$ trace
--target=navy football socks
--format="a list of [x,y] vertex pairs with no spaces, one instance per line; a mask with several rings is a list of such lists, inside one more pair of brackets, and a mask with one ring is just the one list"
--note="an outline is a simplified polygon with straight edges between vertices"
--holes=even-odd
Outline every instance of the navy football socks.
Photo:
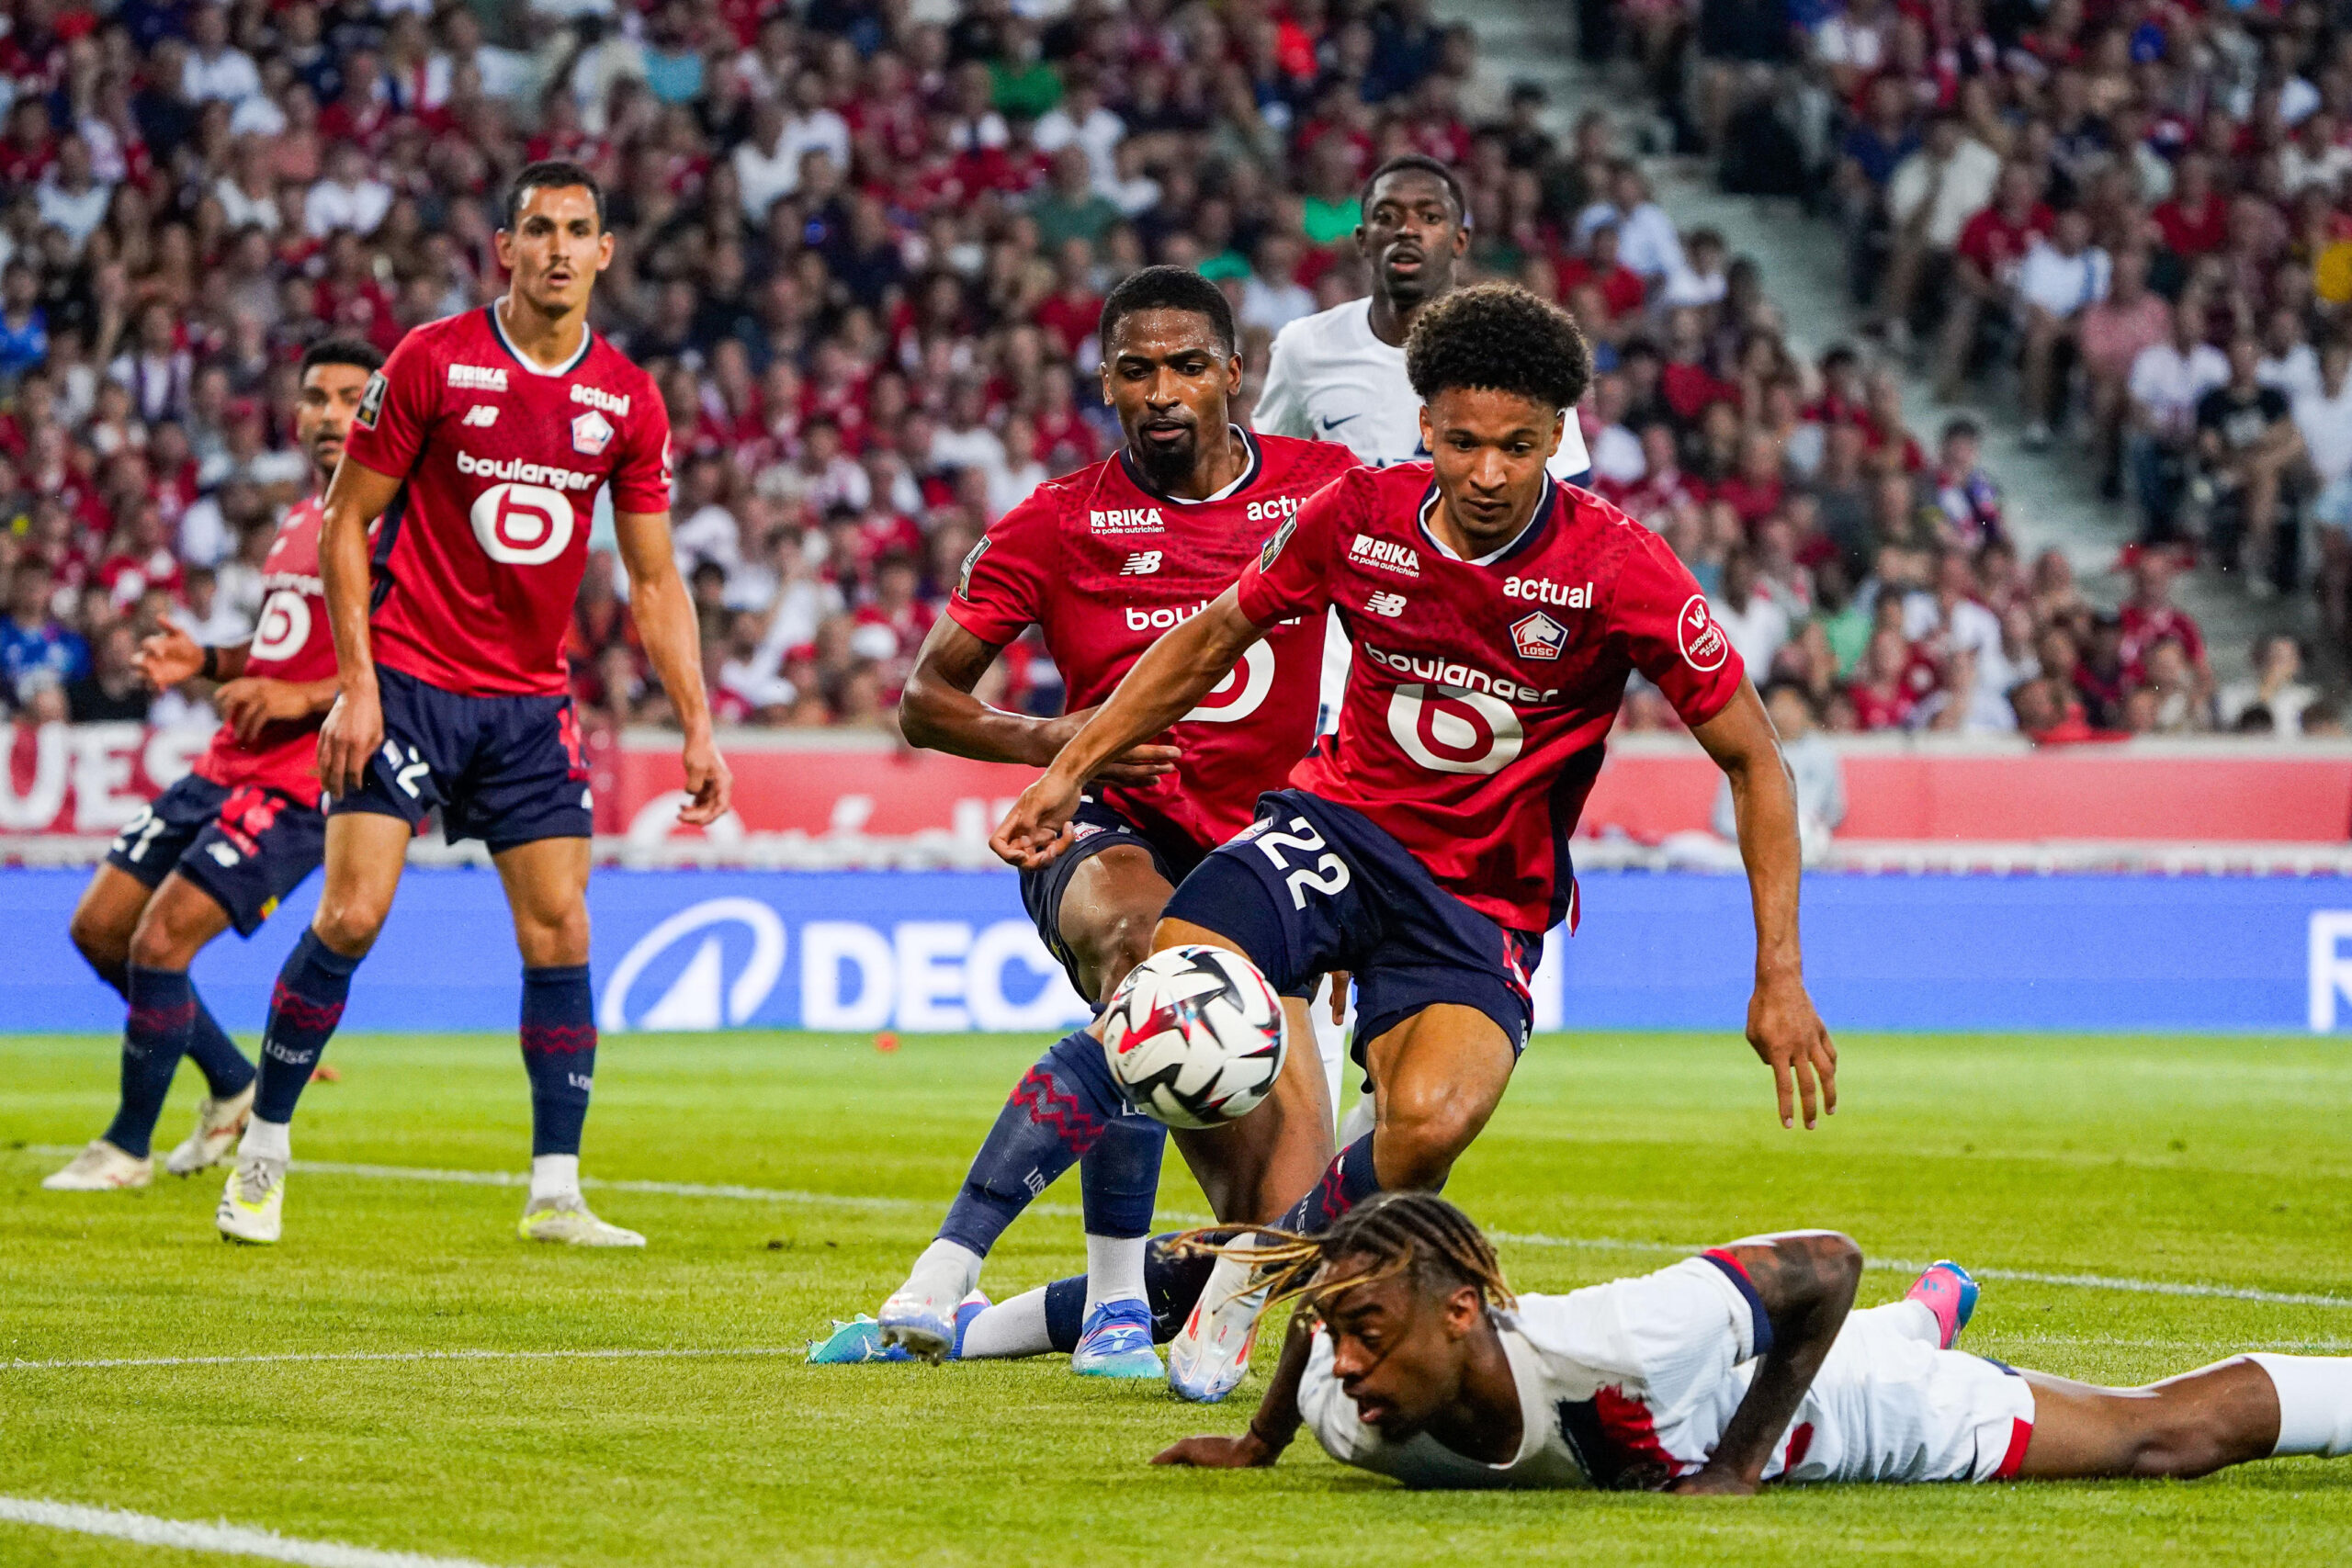
[[1080,1161],[1084,1231],[1090,1236],[1128,1239],[1145,1237],[1150,1230],[1167,1135],[1165,1126],[1149,1118],[1130,1112],[1122,1114],[1108,1124],[1102,1138]]
[[106,1140],[136,1158],[149,1156],[153,1133],[181,1057],[187,1053],[199,1007],[187,973],[151,969],[133,964],[128,969],[126,991],[130,1003],[121,1049],[120,1098],[117,1115],[105,1134]]
[[1340,1152],[1315,1188],[1282,1218],[1279,1227],[1303,1235],[1319,1235],[1358,1203],[1380,1190],[1373,1153],[1374,1134],[1369,1132]]
[[519,1034],[522,1055],[530,1079],[533,1113],[533,1156],[578,1156],[592,1089],[598,1035],[593,1018],[593,998],[587,964],[524,968]]
[[[1160,1131],[1155,1122],[1136,1131],[1119,1124],[1146,1120],[1129,1115],[1110,1077],[1101,1043],[1081,1028],[1055,1043],[1020,1080],[978,1152],[937,1235],[984,1258],[1011,1222],[1069,1167],[1093,1153],[1115,1129],[1121,1136],[1106,1162],[1108,1185],[1127,1194],[1106,1198],[1106,1223],[1122,1223],[1117,1215],[1131,1205],[1143,1138],[1128,1134],[1137,1131],[1149,1134],[1151,1182],[1145,1191],[1156,1187]],[[1127,1234],[1141,1235],[1149,1227],[1148,1200],[1142,1223]],[[1095,1213],[1090,1194],[1088,1229],[1095,1229]]]
[[256,1119],[281,1125],[289,1122],[300,1098],[342,1015],[353,974],[362,960],[335,953],[307,928],[281,969],[273,994],[260,1055],[259,1081],[253,1114]]
[[195,1021],[187,1039],[187,1053],[207,1080],[209,1093],[217,1100],[227,1100],[242,1092],[255,1079],[256,1068],[243,1055],[209,1010],[199,996],[195,998]]

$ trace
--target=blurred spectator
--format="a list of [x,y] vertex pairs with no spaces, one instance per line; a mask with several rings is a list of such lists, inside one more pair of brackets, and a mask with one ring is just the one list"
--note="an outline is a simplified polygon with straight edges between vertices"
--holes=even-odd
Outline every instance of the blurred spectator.
[[62,691],[71,722],[143,722],[147,718],[153,694],[136,667],[137,633],[128,621],[114,621],[95,638],[91,666],[85,673],[66,681]]
[[[1848,814],[1845,783],[1839,756],[1820,733],[1814,703],[1802,685],[1792,682],[1774,681],[1764,692],[1766,708],[1779,734],[1782,755],[1794,783],[1801,844],[1806,862],[1817,861]],[[1711,816],[1713,831],[1724,840],[1736,840],[1736,821],[1728,780],[1719,787]]]
[[[2303,655],[2296,638],[2283,634],[2267,634],[2256,639],[2252,660],[2253,676],[2223,685],[2216,695],[2215,713],[2218,728],[2233,732],[2250,732],[2292,736],[2302,733],[2301,716],[2320,698],[2317,690],[2302,681]],[[2243,723],[2248,714],[2259,710],[2264,716],[2260,727],[2251,729]]]

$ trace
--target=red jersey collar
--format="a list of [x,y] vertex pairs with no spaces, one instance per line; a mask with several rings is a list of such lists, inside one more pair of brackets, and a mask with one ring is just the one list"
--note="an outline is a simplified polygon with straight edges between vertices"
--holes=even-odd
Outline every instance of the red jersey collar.
[[583,362],[594,344],[594,328],[584,327],[581,347],[561,366],[550,367],[537,362],[517,349],[508,337],[496,313],[496,301],[483,308],[485,317],[499,346],[529,373],[545,377],[560,378],[572,374]]
[[[1216,496],[1202,499],[1205,501],[1228,499],[1246,491],[1256,482],[1262,473],[1264,463],[1262,449],[1250,431],[1238,424],[1229,424],[1228,429],[1240,437],[1247,450],[1248,459],[1242,474]],[[1136,488],[1153,499],[1178,505],[1199,504],[1203,502],[1166,494],[1148,481],[1123,442],[1117,452],[1117,460],[1128,479]]]
[[1477,567],[1498,565],[1534,548],[1547,534],[1554,513],[1566,502],[1563,485],[1546,476],[1547,496],[1535,509],[1528,525],[1508,544],[1484,557],[1466,559],[1456,555],[1436,536],[1428,523],[1440,493],[1432,478],[1417,511],[1417,525],[1427,543],[1445,558]]

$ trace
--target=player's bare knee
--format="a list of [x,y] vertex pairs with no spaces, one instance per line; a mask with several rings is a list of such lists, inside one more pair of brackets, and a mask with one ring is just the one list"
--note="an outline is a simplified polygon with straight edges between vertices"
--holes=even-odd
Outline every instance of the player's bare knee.
[[119,983],[130,953],[130,932],[85,907],[75,909],[69,926],[70,940],[94,970],[111,983]]
[[1374,1149],[1382,1185],[1388,1188],[1434,1190],[1443,1183],[1455,1161],[1483,1126],[1484,1118],[1436,1095],[1414,1097],[1395,1097],[1384,1107],[1375,1131]]
[[132,933],[128,956],[130,964],[144,969],[168,971],[185,970],[192,957],[187,934],[174,929],[168,918],[159,913],[155,905],[151,904]]
[[373,901],[359,898],[329,897],[322,899],[312,921],[312,931],[326,947],[345,957],[362,957],[370,950],[380,931],[387,910]]
[[590,923],[584,905],[557,914],[517,920],[517,942],[526,965],[533,967],[571,966],[588,963]]
[[1091,963],[1086,965],[1102,976],[1102,992],[1106,995],[1122,981],[1129,970],[1154,952],[1154,934],[1160,921],[1156,911],[1148,914],[1140,910],[1121,912],[1108,919],[1091,944]]

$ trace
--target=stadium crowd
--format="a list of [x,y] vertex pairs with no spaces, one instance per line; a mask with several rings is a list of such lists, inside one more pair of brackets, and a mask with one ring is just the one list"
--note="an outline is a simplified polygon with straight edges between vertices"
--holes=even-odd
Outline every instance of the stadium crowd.
[[[1758,677],[1781,681],[1829,729],[2024,730],[2050,738],[2213,729],[2328,732],[2335,716],[2301,677],[2293,643],[2268,644],[2245,690],[2214,691],[2201,636],[2168,596],[2172,561],[2144,551],[2119,614],[2093,611],[2062,559],[2019,560],[1973,431],[1907,429],[1890,380],[1843,350],[1800,364],[1787,350],[1763,279],[1720,238],[1679,232],[1596,115],[1564,146],[1540,128],[1544,104],[1525,88],[1482,118],[1466,107],[1474,39],[1421,0],[1080,0],[1050,17],[1008,0],[611,0],[447,6],[131,0],[100,14],[71,0],[20,0],[0,48],[0,694],[24,719],[170,718],[186,700],[139,686],[136,639],[171,614],[201,641],[250,627],[273,518],[306,482],[289,438],[291,367],[307,342],[357,333],[388,348],[411,325],[494,299],[501,181],[530,157],[571,157],[606,179],[618,243],[595,323],[656,374],[675,431],[677,537],[721,722],[781,726],[889,725],[897,693],[958,563],[991,521],[1041,480],[1109,450],[1091,333],[1108,287],[1147,261],[1198,265],[1231,292],[1253,385],[1283,323],[1363,291],[1351,238],[1363,176],[1385,155],[1410,151],[1460,171],[1477,276],[1511,277],[1571,306],[1593,341],[1600,376],[1582,411],[1597,487],[1666,534],[1713,595]],[[2007,52],[1965,53],[1953,106],[1993,95],[2024,221],[2080,251],[2139,209],[2085,142],[2066,189],[2030,109],[2056,99]],[[582,590],[570,650],[577,693],[594,724],[664,718],[609,550],[598,550]],[[2112,314],[2141,273],[2221,321],[2288,269],[2258,269],[2248,197],[2202,209],[2225,239],[2176,277],[2146,246],[2117,265]],[[1015,646],[983,690],[1047,712],[1059,681],[1035,647]],[[1905,87],[1881,173],[1962,125]],[[1892,319],[1941,293],[1897,230]],[[1855,0],[1896,61],[1925,23]],[[2182,148],[2182,200],[2238,165]],[[2270,333],[2262,366],[2294,351],[2289,311],[2231,318]],[[1891,102],[1873,53],[1837,102]],[[2176,429],[2093,401],[2160,451]],[[2067,242],[2043,210],[2052,196],[2094,220]],[[1655,694],[1635,690],[1635,728],[1674,722]],[[2162,295],[2114,331],[2148,333]]]
[[[1842,224],[1856,298],[1889,355],[1916,356],[1948,399],[1987,371],[2013,371],[2028,446],[2079,441],[2109,496],[2127,496],[2140,517],[2140,545],[2227,575],[2257,602],[2312,589],[2329,641],[2342,645],[2352,583],[2352,50],[2332,14],[2316,6],[2028,5],[2017,0],[1627,0],[1584,6],[1588,55],[1637,57],[1687,146],[1716,152],[1728,189],[1807,197]],[[2274,725],[2291,731],[2294,650],[2267,639],[2255,659]],[[2240,703],[2199,714],[2226,728],[2245,721]]]

